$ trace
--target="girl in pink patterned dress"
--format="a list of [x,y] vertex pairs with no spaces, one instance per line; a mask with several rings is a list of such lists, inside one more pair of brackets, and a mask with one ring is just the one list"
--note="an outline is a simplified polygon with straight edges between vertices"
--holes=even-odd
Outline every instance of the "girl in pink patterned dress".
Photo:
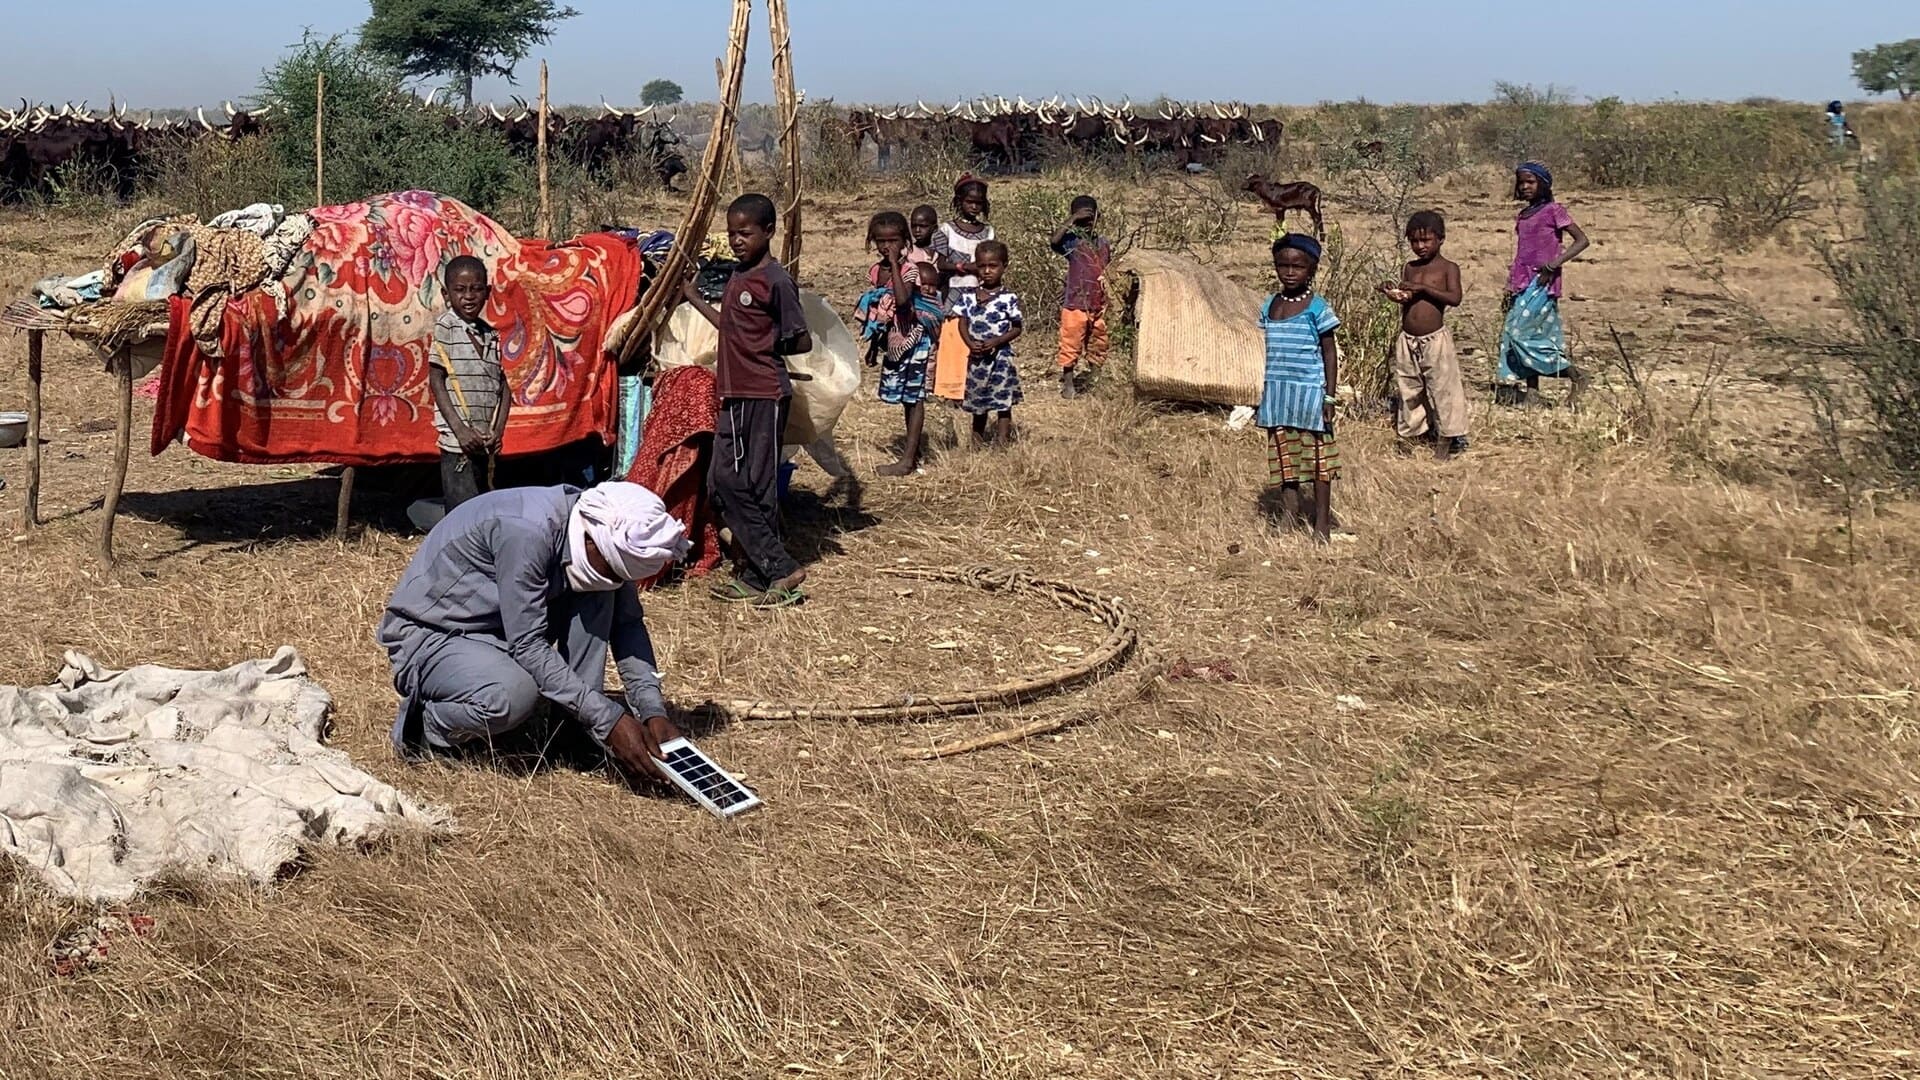
[[1496,379],[1502,386],[1512,387],[1519,404],[1536,404],[1540,377],[1568,377],[1573,384],[1568,399],[1570,406],[1587,385],[1588,376],[1572,363],[1566,349],[1557,304],[1563,292],[1562,266],[1587,250],[1590,240],[1565,207],[1554,198],[1551,172],[1539,162],[1524,162],[1515,169],[1514,199],[1525,204],[1516,221],[1516,250],[1507,287],[1507,316]]

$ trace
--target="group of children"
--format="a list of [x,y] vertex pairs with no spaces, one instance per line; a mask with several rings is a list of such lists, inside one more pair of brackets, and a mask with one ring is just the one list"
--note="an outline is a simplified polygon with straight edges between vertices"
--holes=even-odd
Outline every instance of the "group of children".
[[[1286,525],[1309,524],[1316,538],[1325,542],[1331,536],[1331,483],[1339,475],[1339,453],[1334,434],[1339,358],[1332,334],[1340,320],[1327,301],[1312,291],[1323,249],[1314,237],[1287,232],[1274,240],[1271,251],[1280,290],[1267,298],[1258,318],[1265,344],[1264,384],[1255,422],[1269,432],[1268,500]],[[1379,291],[1402,307],[1402,327],[1391,358],[1399,435],[1408,439],[1432,438],[1437,458],[1445,460],[1467,448],[1467,399],[1457,351],[1444,313],[1464,299],[1459,266],[1442,255],[1447,225],[1438,210],[1412,214],[1405,233],[1413,257],[1398,282],[1381,283]],[[1568,377],[1577,396],[1588,380],[1567,354],[1558,306],[1563,289],[1562,267],[1587,249],[1588,237],[1554,196],[1551,171],[1538,162],[1524,162],[1515,169],[1514,199],[1524,204],[1516,220],[1516,251],[1509,275],[1496,381],[1519,403],[1535,405],[1541,377]]]
[[[986,183],[964,175],[954,189],[953,218],[942,224],[931,206],[873,215],[866,241],[877,257],[856,310],[880,370],[878,397],[903,409],[906,429],[899,460],[878,470],[884,475],[907,476],[919,469],[928,398],[950,400],[972,415],[975,440],[1003,447],[1012,437],[1012,412],[1024,399],[1012,347],[1025,329],[1020,297],[1004,285],[1010,250],[993,236]],[[806,573],[783,545],[776,496],[781,444],[793,391],[784,358],[812,350],[795,281],[770,253],[776,207],[765,195],[736,198],[726,212],[727,241],[738,264],[716,309],[685,281],[682,296],[718,329],[717,414],[708,489],[731,536],[736,574],[711,589],[717,598],[772,607],[798,603]],[[1312,289],[1323,251],[1315,237],[1285,232],[1270,247],[1279,288],[1260,309],[1266,368],[1256,421],[1270,435],[1268,483],[1287,524],[1307,523],[1322,542],[1332,532],[1331,487],[1341,468],[1334,433],[1338,380],[1337,312]],[[482,316],[490,292],[484,263],[465,255],[448,262],[444,283],[449,308],[436,320],[430,374],[448,509],[487,488],[505,431],[509,399],[497,338]],[[1402,306],[1402,331],[1392,357],[1399,433],[1409,439],[1431,437],[1442,460],[1467,448],[1467,398],[1445,311],[1462,303],[1461,269],[1442,254],[1447,225],[1438,211],[1413,214],[1405,232],[1413,257],[1398,282],[1381,283],[1379,291]],[[1551,172],[1529,161],[1516,169],[1514,197],[1522,202],[1496,379],[1529,401],[1543,376],[1570,376],[1577,392],[1585,378],[1567,358],[1558,311],[1563,265],[1586,250],[1589,239],[1553,195]],[[1106,361],[1105,278],[1112,245],[1097,232],[1099,204],[1082,194],[1050,243],[1067,262],[1058,359],[1062,396],[1076,395],[1080,369]]]
[[[925,442],[926,406],[930,398],[955,405],[971,415],[975,445],[1005,446],[1013,437],[1013,408],[1025,399],[1012,347],[1026,327],[1020,296],[1004,285],[1011,252],[993,233],[987,183],[967,174],[955,184],[951,220],[941,223],[933,206],[921,205],[907,215],[887,210],[872,216],[865,243],[878,256],[868,273],[868,288],[855,306],[863,340],[869,343],[868,362],[880,366],[879,399],[903,409],[905,431],[898,460],[877,470],[884,476],[906,476],[918,471]],[[1081,370],[1106,362],[1105,275],[1112,245],[1097,233],[1098,203],[1091,195],[1080,195],[1071,202],[1068,219],[1052,237],[1051,249],[1066,259],[1067,273],[1062,305],[1059,360],[1061,393],[1067,398],[1077,395]]]

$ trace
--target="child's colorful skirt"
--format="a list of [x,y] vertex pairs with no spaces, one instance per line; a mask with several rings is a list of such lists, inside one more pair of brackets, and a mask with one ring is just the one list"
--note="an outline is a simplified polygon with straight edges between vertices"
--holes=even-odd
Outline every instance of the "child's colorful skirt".
[[1002,349],[985,356],[971,358],[967,367],[963,407],[968,413],[981,414],[1009,411],[1023,400],[1019,375],[1014,363],[1010,349]]
[[1563,325],[1557,302],[1546,286],[1536,282],[1513,297],[1504,322],[1495,381],[1504,385],[1520,384],[1525,375],[1554,376],[1564,373],[1571,365],[1565,346]]
[[921,403],[927,396],[927,378],[931,349],[919,349],[895,359],[889,358],[882,361],[878,391],[878,398],[886,404],[907,406]]
[[1269,429],[1268,459],[1269,487],[1312,482],[1331,482],[1339,477],[1340,469],[1339,450],[1332,431],[1320,432],[1287,427]]

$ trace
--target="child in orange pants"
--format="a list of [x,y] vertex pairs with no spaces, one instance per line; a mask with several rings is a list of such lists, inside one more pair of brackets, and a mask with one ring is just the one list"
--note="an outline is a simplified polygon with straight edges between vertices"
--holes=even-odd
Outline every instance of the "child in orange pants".
[[1061,374],[1061,396],[1072,399],[1079,390],[1076,371],[1082,363],[1095,368],[1106,363],[1110,341],[1104,314],[1106,296],[1104,275],[1113,255],[1109,241],[1096,233],[1099,206],[1093,196],[1083,194],[1071,200],[1069,221],[1058,230],[1050,242],[1053,250],[1067,259],[1067,276],[1061,311],[1058,361]]

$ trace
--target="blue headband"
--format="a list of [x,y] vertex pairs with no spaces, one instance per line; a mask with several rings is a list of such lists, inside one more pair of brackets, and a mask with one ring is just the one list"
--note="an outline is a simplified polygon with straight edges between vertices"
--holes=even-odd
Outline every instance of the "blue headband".
[[1304,234],[1288,233],[1281,237],[1276,246],[1276,251],[1290,248],[1298,250],[1307,255],[1317,263],[1322,257],[1322,245],[1312,237]]
[[1550,188],[1553,183],[1552,174],[1546,166],[1537,162],[1528,161],[1521,164],[1516,168],[1516,172],[1525,172],[1533,175]]

